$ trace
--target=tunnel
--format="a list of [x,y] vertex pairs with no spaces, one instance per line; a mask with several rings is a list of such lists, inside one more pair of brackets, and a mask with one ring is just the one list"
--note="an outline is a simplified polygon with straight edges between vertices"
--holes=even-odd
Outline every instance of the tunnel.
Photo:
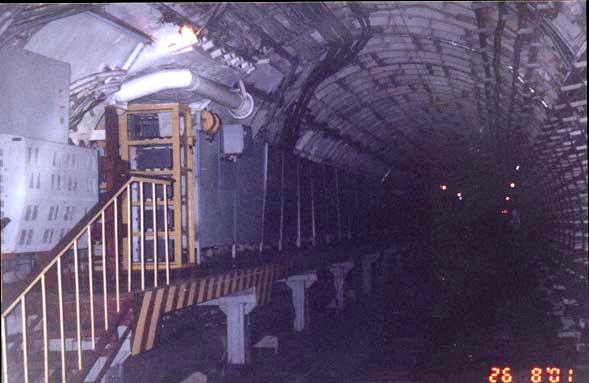
[[441,1],[235,3],[0,3],[0,172],[2,291],[2,382],[185,382],[516,383],[589,382],[589,346],[586,1],[473,2]]

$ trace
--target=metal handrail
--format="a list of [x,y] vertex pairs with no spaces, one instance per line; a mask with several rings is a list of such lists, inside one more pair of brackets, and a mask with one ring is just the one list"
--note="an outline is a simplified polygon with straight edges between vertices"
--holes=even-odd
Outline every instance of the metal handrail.
[[[106,250],[106,210],[112,207],[114,219],[115,292],[116,298],[116,312],[120,313],[119,243],[118,238],[119,222],[118,213],[120,196],[126,197],[127,204],[128,252],[128,291],[131,292],[132,275],[132,230],[131,215],[132,197],[131,188],[134,183],[139,184],[141,241],[144,242],[144,184],[151,184],[154,233],[154,287],[157,287],[157,279],[160,263],[157,257],[157,203],[156,185],[163,188],[165,237],[165,261],[166,285],[170,284],[170,267],[168,246],[169,242],[168,227],[168,213],[167,187],[172,184],[173,180],[153,177],[131,176],[98,204],[56,245],[51,255],[37,273],[31,276],[18,293],[6,307],[2,309],[1,323],[2,341],[2,381],[8,381],[6,326],[6,319],[20,304],[21,312],[22,342],[24,381],[28,383],[28,374],[27,301],[27,296],[40,282],[41,288],[42,308],[44,364],[44,382],[49,380],[48,340],[47,321],[47,292],[46,285],[47,275],[53,267],[57,267],[57,285],[59,305],[59,326],[61,345],[61,371],[62,381],[66,382],[64,319],[62,273],[62,257],[73,249],[76,317],[77,357],[77,370],[83,370],[80,301],[80,281],[78,241],[86,234],[88,241],[88,269],[90,308],[90,324],[92,349],[96,350],[94,307],[92,243],[91,228],[100,221],[101,229],[102,263],[102,283],[104,326],[106,331],[109,325]],[[143,242],[141,245],[141,291],[145,290],[145,258]]]

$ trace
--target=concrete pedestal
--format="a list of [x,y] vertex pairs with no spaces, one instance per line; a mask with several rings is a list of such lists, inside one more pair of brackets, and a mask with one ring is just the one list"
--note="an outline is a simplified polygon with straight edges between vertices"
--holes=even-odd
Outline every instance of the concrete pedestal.
[[344,298],[345,278],[347,274],[353,267],[353,262],[349,261],[345,262],[334,264],[330,266],[330,270],[334,276],[334,281],[336,293],[335,302],[335,307],[340,310],[344,308]]
[[364,294],[369,294],[372,290],[372,266],[378,259],[380,255],[379,253],[374,253],[372,254],[368,254],[363,256],[361,261],[362,267],[362,290]]
[[292,291],[293,301],[295,312],[294,327],[295,331],[302,331],[306,329],[309,322],[309,318],[307,310],[307,288],[311,286],[317,279],[316,272],[310,272],[305,274],[295,275],[284,280]]
[[256,306],[256,295],[253,289],[249,289],[227,296],[203,303],[203,305],[216,305],[227,315],[227,347],[228,363],[236,365],[245,365],[249,360],[249,348],[246,342],[246,333],[248,329],[245,322],[246,318],[245,316],[251,312]]

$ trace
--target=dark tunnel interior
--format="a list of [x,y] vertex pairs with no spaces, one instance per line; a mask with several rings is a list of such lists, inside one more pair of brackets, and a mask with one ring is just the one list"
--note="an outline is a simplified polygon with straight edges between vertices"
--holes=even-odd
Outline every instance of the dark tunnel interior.
[[589,382],[589,347],[586,0],[502,2],[422,1],[258,3],[0,3],[0,192],[2,228],[2,382],[183,382],[518,383]]

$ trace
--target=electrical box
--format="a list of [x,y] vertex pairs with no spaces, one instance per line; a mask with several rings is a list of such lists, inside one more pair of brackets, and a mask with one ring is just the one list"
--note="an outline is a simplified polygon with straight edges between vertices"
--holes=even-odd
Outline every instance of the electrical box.
[[226,155],[232,155],[241,154],[244,149],[244,130],[243,125],[235,124],[233,125],[223,125],[222,130],[221,137],[222,153]]
[[23,49],[8,48],[0,50],[0,94],[3,98],[0,102],[0,115],[2,119],[0,123],[0,133],[9,134],[59,143],[67,144],[69,131],[69,101],[70,65]]

